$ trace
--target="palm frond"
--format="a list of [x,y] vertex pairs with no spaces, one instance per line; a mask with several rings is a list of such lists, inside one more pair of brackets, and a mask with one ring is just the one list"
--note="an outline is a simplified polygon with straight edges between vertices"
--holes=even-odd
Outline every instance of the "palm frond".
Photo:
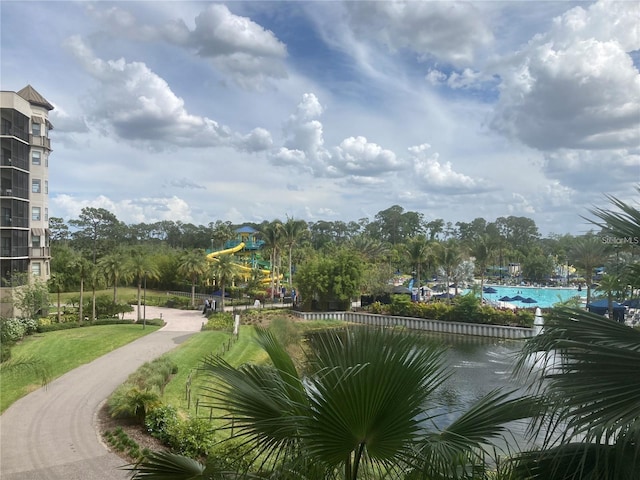
[[203,474],[205,470],[205,466],[194,460],[184,456],[162,451],[158,452],[152,452],[139,462],[135,464],[123,467],[123,469],[133,472],[131,480],[205,480]]
[[446,379],[447,373],[443,365],[443,348],[424,345],[419,337],[403,332],[365,328],[351,328],[340,332],[324,332],[312,340],[313,347],[309,363],[314,374],[308,377],[311,413],[304,431],[305,446],[315,455],[333,466],[343,462],[348,452],[355,452],[364,447],[364,455],[373,462],[385,462],[398,457],[409,451],[409,445],[420,429],[418,417],[422,412],[432,392]]
[[570,443],[540,451],[525,452],[517,455],[513,460],[514,465],[512,478],[519,480],[637,480],[640,469],[640,457],[635,447],[629,444],[625,445],[588,444],[584,443]]
[[516,391],[503,391],[499,389],[490,392],[441,432],[427,434],[419,443],[416,455],[416,469],[423,472],[429,478],[449,478],[473,471],[478,466],[485,465],[490,454],[488,447],[495,439],[505,437],[508,433],[505,425],[510,422],[534,417],[542,411],[542,405],[539,398],[515,396]]

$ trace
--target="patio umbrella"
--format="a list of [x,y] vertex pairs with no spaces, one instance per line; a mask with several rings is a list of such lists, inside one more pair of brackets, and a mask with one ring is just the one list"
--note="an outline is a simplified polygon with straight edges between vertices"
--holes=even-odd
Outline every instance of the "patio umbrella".
[[484,293],[497,293],[497,290],[492,287],[486,287],[483,289]]
[[522,300],[521,299],[522,303],[536,303],[538,302],[534,299],[530,297],[529,297]]
[[507,296],[504,296],[500,298],[499,301],[508,302],[512,301],[513,300],[512,298]]
[[519,295],[514,296],[516,297],[512,297],[512,301],[520,301],[524,300],[524,297],[523,297]]

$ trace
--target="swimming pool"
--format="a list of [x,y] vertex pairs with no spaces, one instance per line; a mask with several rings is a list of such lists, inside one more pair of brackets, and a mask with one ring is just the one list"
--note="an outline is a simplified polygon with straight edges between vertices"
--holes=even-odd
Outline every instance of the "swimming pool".
[[[514,301],[506,302],[521,307],[533,307],[548,308],[559,302],[567,300],[577,296],[586,299],[586,290],[579,291],[577,288],[550,288],[528,287],[519,286],[511,287],[490,285],[497,293],[484,293],[483,298],[499,303],[499,299],[505,296],[512,298],[518,295],[525,298],[531,298],[535,299],[537,303],[524,303],[520,301]],[[490,287],[485,284],[485,288]]]

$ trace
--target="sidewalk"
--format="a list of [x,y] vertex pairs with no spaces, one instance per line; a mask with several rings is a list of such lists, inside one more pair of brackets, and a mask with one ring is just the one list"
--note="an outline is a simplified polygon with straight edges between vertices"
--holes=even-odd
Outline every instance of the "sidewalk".
[[[146,318],[163,318],[167,323],[165,327],[71,371],[16,402],[0,416],[0,479],[5,480],[122,480],[130,478],[128,473],[120,469],[124,462],[120,457],[109,452],[99,438],[95,425],[98,410],[107,397],[132,373],[144,363],[150,361],[171,350],[200,330],[204,319],[200,311],[172,309],[146,306]],[[131,318],[137,318],[136,310]]]

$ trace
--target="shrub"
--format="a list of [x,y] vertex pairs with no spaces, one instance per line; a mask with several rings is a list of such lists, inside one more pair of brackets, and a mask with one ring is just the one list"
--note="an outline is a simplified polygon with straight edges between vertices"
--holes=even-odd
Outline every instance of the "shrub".
[[176,408],[170,405],[162,405],[149,411],[145,419],[145,426],[149,434],[154,437],[157,438],[167,445],[170,444],[172,432],[176,431],[179,421],[178,412]]
[[0,319],[0,343],[14,343],[28,335],[38,331],[38,323],[36,320],[24,318],[25,319],[12,318],[8,319]]
[[207,456],[214,444],[213,431],[212,427],[209,421],[203,419],[193,418],[180,421],[168,432],[170,436],[169,445],[175,452],[193,458]]
[[11,359],[11,345],[4,342],[0,344],[0,363],[2,363],[7,361]]
[[165,305],[167,307],[182,309],[190,309],[191,299],[190,297],[175,296],[171,296],[166,300]]
[[203,326],[203,330],[232,330],[234,323],[233,314],[229,312],[218,312],[211,314],[208,318],[207,323]]
[[248,471],[251,466],[252,451],[250,446],[246,444],[230,438],[214,445],[209,452],[207,461],[207,465],[212,471],[243,472]]
[[147,412],[160,405],[160,397],[156,392],[148,389],[141,389],[131,384],[125,383],[118,388],[111,396],[108,401],[109,411],[113,417],[128,418],[135,420],[137,423],[144,424],[144,420]]

